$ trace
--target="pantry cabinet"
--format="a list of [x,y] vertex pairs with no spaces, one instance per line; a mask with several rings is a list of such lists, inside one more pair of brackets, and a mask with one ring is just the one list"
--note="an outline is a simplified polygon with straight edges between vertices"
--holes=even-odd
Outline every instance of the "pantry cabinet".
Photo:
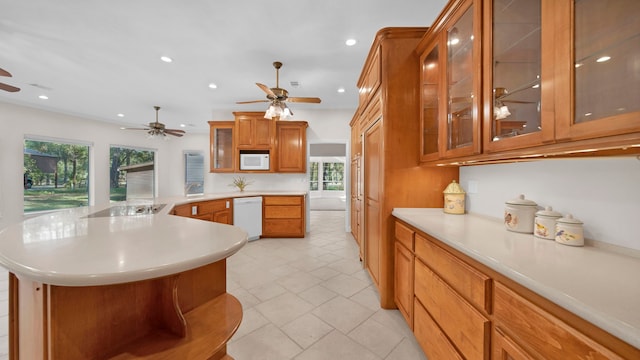
[[[454,168],[442,168],[420,167],[417,149],[420,145],[419,123],[411,120],[419,118],[419,82],[416,76],[419,65],[415,49],[427,28],[384,28],[377,33],[358,81],[360,101],[351,123],[352,141],[361,141],[362,146],[359,158],[362,183],[358,186],[352,182],[351,195],[355,204],[360,204],[361,221],[358,236],[364,264],[380,294],[380,303],[383,308],[395,308],[394,293],[394,281],[395,245],[391,212],[394,207],[443,207],[443,197],[441,192],[451,180],[458,178],[458,170]],[[352,220],[352,231],[357,219]],[[352,159],[357,154],[352,152]]]
[[595,0],[485,0],[451,0],[415,49],[420,53],[421,105],[421,161],[430,165],[461,165],[488,162],[557,156],[634,154],[640,152],[640,77],[635,63],[640,54],[640,23],[636,20],[640,14],[640,2],[629,0],[606,2]]

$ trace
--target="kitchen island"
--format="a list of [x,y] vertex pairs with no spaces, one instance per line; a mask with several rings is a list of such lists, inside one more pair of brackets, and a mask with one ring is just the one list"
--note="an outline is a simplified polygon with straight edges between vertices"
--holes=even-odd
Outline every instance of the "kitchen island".
[[226,292],[226,259],[246,244],[247,234],[238,227],[169,215],[174,203],[166,201],[161,204],[144,202],[114,204],[107,208],[79,208],[40,215],[3,229],[0,233],[0,263],[9,270],[9,337],[10,359],[232,359],[226,353],[226,343],[237,329],[242,317],[242,307],[236,298]]

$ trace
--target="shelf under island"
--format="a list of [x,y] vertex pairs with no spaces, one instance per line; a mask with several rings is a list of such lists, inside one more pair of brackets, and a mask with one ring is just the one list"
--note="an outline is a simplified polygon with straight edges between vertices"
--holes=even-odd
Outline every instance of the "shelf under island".
[[226,259],[247,243],[247,233],[234,226],[169,215],[173,204],[118,203],[106,209],[80,208],[41,215],[8,227],[0,232],[0,263],[9,270],[9,337],[10,359],[232,359],[226,352],[226,343],[236,331],[242,319],[242,306],[236,298],[226,292]]

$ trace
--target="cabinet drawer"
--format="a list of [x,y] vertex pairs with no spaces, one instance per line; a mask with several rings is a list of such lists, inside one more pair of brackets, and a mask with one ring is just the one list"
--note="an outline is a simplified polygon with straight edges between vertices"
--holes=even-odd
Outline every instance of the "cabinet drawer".
[[415,254],[419,258],[432,269],[456,291],[478,308],[484,310],[489,314],[491,311],[491,279],[459,259],[430,240],[416,233],[415,238]]
[[229,202],[229,207],[232,200],[226,199],[219,200],[209,201],[198,203],[198,214],[209,214],[218,211],[222,210],[227,209],[227,202]]
[[267,237],[286,236],[300,237],[304,237],[304,224],[302,219],[283,219],[267,220],[265,219],[263,223],[263,236]]
[[541,358],[556,359],[566,358],[570,354],[572,358],[581,359],[623,359],[577,330],[522,297],[496,281],[494,293],[494,317],[496,325],[508,332],[518,344],[528,351],[538,354]]
[[412,251],[414,250],[414,236],[415,232],[411,229],[404,225],[396,221],[395,226],[395,236],[396,240],[404,245],[408,249]]
[[265,219],[281,219],[292,218],[297,219],[302,218],[302,208],[299,206],[265,206],[264,209],[264,215],[263,215]]
[[429,359],[456,359],[463,360],[463,357],[459,354],[428,313],[419,301],[414,300],[414,334],[416,339]]
[[469,360],[489,358],[489,339],[490,321],[471,305],[467,302],[440,278],[419,260],[415,260],[415,296],[422,304],[464,357]]
[[302,201],[303,197],[301,196],[263,196],[263,204],[266,205],[302,205]]

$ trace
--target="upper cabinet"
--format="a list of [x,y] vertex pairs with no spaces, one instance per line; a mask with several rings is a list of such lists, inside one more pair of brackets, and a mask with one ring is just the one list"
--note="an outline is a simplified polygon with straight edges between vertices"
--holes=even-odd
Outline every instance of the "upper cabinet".
[[451,0],[426,34],[417,49],[421,57],[422,134],[421,161],[433,164],[471,164],[475,162],[513,160],[546,156],[568,156],[596,151],[600,154],[638,153],[640,146],[640,71],[638,65],[640,58],[640,21],[640,2],[632,0],[606,2],[592,0]]
[[210,129],[210,147],[211,145],[210,168],[210,172],[231,172],[235,171],[235,157],[234,134],[234,121],[209,121]]
[[236,124],[236,145],[238,148],[257,149],[263,149],[270,150],[273,146],[273,140],[275,136],[275,125],[276,121],[264,118],[264,112],[234,112]]
[[276,127],[277,135],[277,158],[276,166],[277,172],[298,173],[306,173],[306,131],[308,123],[304,121],[277,121]]

